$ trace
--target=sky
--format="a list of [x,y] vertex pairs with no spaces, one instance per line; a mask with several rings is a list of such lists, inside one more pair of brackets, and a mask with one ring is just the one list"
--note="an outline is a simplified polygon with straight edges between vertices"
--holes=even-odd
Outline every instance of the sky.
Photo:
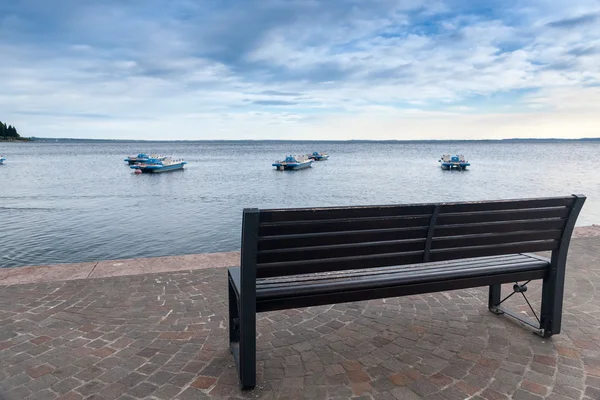
[[362,139],[384,140],[542,138],[600,137],[600,0],[491,0],[487,1],[383,0],[1,0],[0,5],[0,120],[16,126],[22,136],[162,140],[268,139],[337,140]]

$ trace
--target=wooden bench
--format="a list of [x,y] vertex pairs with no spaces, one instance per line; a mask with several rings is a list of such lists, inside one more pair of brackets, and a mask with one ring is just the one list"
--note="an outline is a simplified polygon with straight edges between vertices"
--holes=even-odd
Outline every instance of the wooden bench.
[[[230,348],[236,362],[242,388],[254,388],[256,379],[256,313],[268,311],[383,298],[485,286],[489,286],[489,309],[495,313],[511,315],[534,327],[538,333],[546,337],[560,333],[566,261],[569,243],[576,220],[586,196],[574,195],[567,197],[475,202],[355,207],[266,210],[245,209],[243,213],[241,266],[228,269]],[[501,308],[501,283],[515,283],[514,292],[525,292],[526,286],[522,282],[543,278],[541,314],[536,324]],[[524,253],[552,251],[551,259]]]

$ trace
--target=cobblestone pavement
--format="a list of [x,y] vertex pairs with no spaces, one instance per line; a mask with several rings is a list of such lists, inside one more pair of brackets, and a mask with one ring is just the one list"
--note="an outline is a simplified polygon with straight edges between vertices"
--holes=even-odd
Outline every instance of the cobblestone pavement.
[[[569,263],[563,333],[545,341],[505,316],[495,316],[486,310],[486,288],[260,314],[258,333],[258,387],[252,392],[241,392],[237,386],[237,375],[227,348],[226,303],[226,272],[223,268],[0,287],[0,388],[5,399],[193,399],[216,398],[310,399],[454,399],[523,400],[600,399],[600,299],[596,295],[596,285],[600,285],[600,238],[582,238],[573,241]],[[507,303],[510,308],[526,312],[524,302],[514,295]],[[539,300],[539,284],[530,284],[529,297]]]

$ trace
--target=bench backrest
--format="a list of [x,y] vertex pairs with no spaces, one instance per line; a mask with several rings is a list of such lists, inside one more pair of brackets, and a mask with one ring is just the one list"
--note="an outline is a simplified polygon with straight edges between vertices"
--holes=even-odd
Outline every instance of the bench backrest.
[[553,258],[566,260],[566,254],[574,225],[585,199],[581,194],[563,197],[494,201],[401,205],[267,210],[244,209],[242,233],[242,270],[247,279],[397,265],[528,252],[553,251]]

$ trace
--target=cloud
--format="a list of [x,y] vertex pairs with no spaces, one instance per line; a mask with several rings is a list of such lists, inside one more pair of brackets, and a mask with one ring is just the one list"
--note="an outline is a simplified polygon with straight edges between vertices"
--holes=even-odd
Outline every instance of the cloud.
[[265,90],[258,93],[263,95],[278,96],[301,96],[302,94],[303,93],[295,92],[286,92],[275,90]]
[[60,112],[38,111],[26,110],[24,111],[17,111],[16,114],[30,116],[56,117],[66,117],[79,118],[102,119],[109,119],[113,117],[107,114],[89,113],[64,113]]
[[[552,99],[562,89],[586,98],[596,96],[585,89],[600,84],[600,5],[590,0],[572,0],[567,16],[561,2],[507,0],[499,6],[455,0],[379,0],[367,3],[356,0],[285,0],[211,1],[107,0],[101,3],[64,0],[50,3],[33,0],[0,2],[0,108],[3,118],[28,135],[103,137],[114,134],[126,138],[203,139],[263,138],[295,132],[289,137],[308,138],[321,127],[352,120],[352,130],[321,130],[315,138],[344,139],[361,126],[365,136],[394,134],[398,140],[437,135],[425,121],[433,117],[476,124],[464,115],[502,115],[527,110],[527,121],[544,120],[553,112],[568,112],[555,101],[532,101],[531,93],[541,93]],[[567,110],[574,123],[563,135],[580,136],[579,121],[590,119],[586,105],[577,101],[578,107]],[[376,131],[384,127],[377,121],[403,119],[410,115],[411,130]],[[475,139],[485,133],[465,128]],[[549,136],[547,132],[531,131],[531,135]],[[178,129],[164,129],[169,123]],[[178,136],[164,136],[168,130]],[[447,123],[455,129],[463,125]]]
[[577,57],[595,55],[599,53],[600,53],[600,47],[596,45],[591,45],[587,46],[580,46],[573,48],[567,52],[570,55],[579,56]]
[[562,19],[548,23],[548,26],[555,28],[572,28],[577,27],[588,24],[594,23],[600,19],[600,13],[592,13],[590,14],[583,15],[576,17],[572,18],[568,18]]
[[289,106],[299,104],[296,102],[277,100],[256,100],[251,103],[258,105],[271,106]]

